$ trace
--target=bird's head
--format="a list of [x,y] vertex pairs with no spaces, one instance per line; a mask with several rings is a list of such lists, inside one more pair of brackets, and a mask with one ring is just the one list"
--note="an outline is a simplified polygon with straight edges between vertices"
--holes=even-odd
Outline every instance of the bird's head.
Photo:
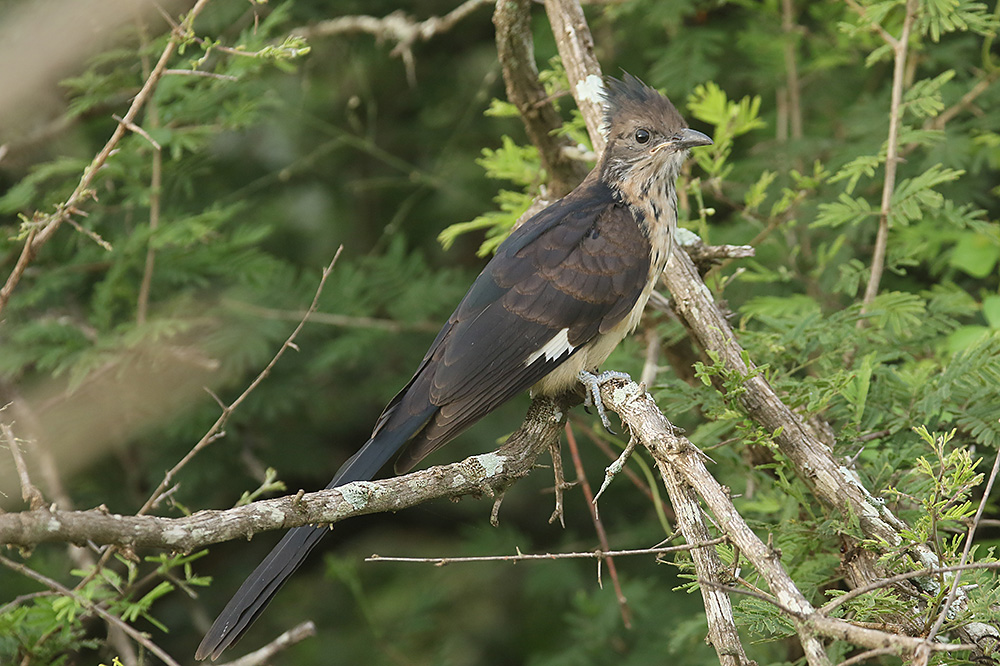
[[610,77],[606,78],[604,126],[606,130],[607,142],[601,161],[601,177],[608,185],[632,199],[631,193],[649,192],[651,188],[661,189],[669,183],[671,188],[690,147],[712,144],[712,140],[703,133],[690,129],[675,107],[667,98],[626,72],[621,80]]

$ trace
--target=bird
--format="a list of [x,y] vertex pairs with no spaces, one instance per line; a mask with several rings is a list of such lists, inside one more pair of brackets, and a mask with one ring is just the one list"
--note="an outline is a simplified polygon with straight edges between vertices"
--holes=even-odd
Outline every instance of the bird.
[[[668,98],[625,71],[621,78],[606,77],[603,90],[605,147],[595,167],[577,187],[518,226],[498,248],[434,340],[409,382],[388,404],[375,423],[370,439],[338,469],[327,489],[372,478],[396,455],[395,472],[403,473],[509,399],[529,389],[533,395],[555,395],[585,387],[585,395],[610,430],[600,399],[599,386],[612,373],[594,374],[621,340],[637,327],[644,308],[670,256],[677,222],[675,181],[690,148],[712,144],[709,136],[690,128]],[[329,528],[306,526],[291,529],[250,575],[217,618],[196,651],[196,659],[216,658],[245,632]]]

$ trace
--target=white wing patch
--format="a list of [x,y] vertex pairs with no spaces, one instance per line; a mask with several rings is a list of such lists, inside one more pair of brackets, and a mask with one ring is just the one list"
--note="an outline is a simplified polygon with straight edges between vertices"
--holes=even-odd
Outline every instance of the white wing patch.
[[525,362],[525,366],[529,366],[542,357],[549,361],[556,359],[573,351],[576,348],[568,342],[568,328],[563,328],[541,347],[526,358]]

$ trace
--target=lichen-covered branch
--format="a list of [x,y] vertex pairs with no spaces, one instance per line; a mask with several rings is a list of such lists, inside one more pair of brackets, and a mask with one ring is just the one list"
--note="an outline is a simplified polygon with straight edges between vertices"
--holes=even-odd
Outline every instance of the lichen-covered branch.
[[679,474],[699,495],[721,530],[750,562],[767,583],[776,603],[795,625],[809,664],[830,664],[820,638],[842,640],[866,648],[894,648],[898,653],[911,654],[918,650],[939,651],[972,650],[972,645],[938,643],[918,638],[861,627],[840,619],[828,617],[814,608],[802,594],[781,563],[780,554],[762,541],[748,526],[731,501],[728,490],[718,483],[705,467],[703,454],[683,436],[679,436],[648,394],[633,382],[616,378],[602,385],[602,397],[607,407],[617,412],[632,432],[654,457],[662,475]]
[[186,552],[214,543],[240,538],[247,538],[258,532],[314,524],[334,523],[353,516],[401,510],[433,499],[497,494],[530,472],[538,455],[560,436],[571,401],[559,402],[544,398],[534,400],[523,425],[495,452],[474,456],[460,462],[373,482],[356,482],[334,489],[261,501],[224,511],[201,511],[188,517],[124,516],[99,510],[81,511],[62,511],[45,508],[18,513],[0,514],[0,544],[28,547],[47,542],[91,543],[132,548],[156,548]]

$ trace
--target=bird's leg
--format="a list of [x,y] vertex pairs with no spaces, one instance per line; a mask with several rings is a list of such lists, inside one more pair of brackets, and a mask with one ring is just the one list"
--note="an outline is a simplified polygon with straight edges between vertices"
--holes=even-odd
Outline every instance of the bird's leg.
[[638,442],[638,440],[632,432],[628,443],[620,456],[605,469],[605,478],[599,490],[596,494],[593,500],[595,507],[599,498],[610,484],[614,477],[622,471],[627,460],[633,452]]
[[627,373],[614,371],[605,371],[598,375],[583,370],[578,373],[577,378],[585,387],[585,407],[593,406],[606,430],[612,434],[618,434],[612,429],[600,395],[600,388],[602,384],[612,379],[625,379],[631,381],[631,377]]

